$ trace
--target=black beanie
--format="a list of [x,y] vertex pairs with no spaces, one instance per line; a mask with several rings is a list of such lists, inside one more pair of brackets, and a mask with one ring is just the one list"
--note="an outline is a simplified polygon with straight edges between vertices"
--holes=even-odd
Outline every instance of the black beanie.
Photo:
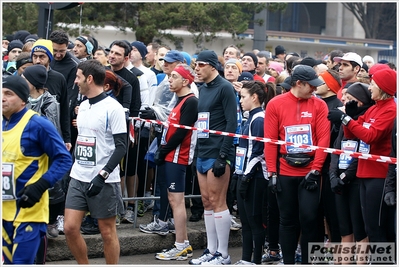
[[18,40],[14,40],[9,43],[8,46],[7,51],[8,49],[8,53],[15,48],[17,48],[22,49],[24,44],[21,42],[23,41],[21,41],[17,39]]
[[8,40],[10,43],[13,39],[14,41],[14,35],[10,34],[7,34],[3,36],[3,40]]
[[286,53],[285,48],[283,46],[279,45],[275,48],[275,55],[284,54]]
[[31,33],[25,30],[21,30],[17,31],[14,35],[14,40],[20,39],[19,40],[22,42],[24,42],[25,38],[29,35],[31,34]]
[[200,52],[196,60],[196,62],[203,61],[203,62],[207,62],[216,69],[218,69],[219,63],[217,55],[214,51],[210,50],[204,50]]
[[256,68],[258,63],[258,59],[256,55],[255,54],[251,52],[248,52],[244,54],[242,58],[246,56],[250,56],[252,58],[255,65],[255,69]]
[[17,57],[19,58],[16,62],[16,69],[18,70],[19,68],[27,63],[33,63],[32,59],[30,55],[29,53],[28,55],[22,58]]
[[11,90],[16,94],[26,103],[28,102],[29,94],[29,88],[28,84],[25,79],[18,75],[11,75],[9,76],[3,77],[2,88],[6,88]]
[[26,44],[28,42],[35,42],[40,38],[35,34],[31,34],[27,36],[26,37],[24,40],[24,44]]
[[142,58],[143,59],[144,59],[147,53],[147,49],[144,43],[139,41],[135,41],[131,43],[131,46],[136,48],[139,52]]
[[35,88],[40,89],[44,88],[45,85],[47,81],[48,76],[46,67],[38,64],[27,67],[22,74]]
[[346,92],[347,93],[353,96],[360,101],[365,105],[367,105],[371,103],[372,102],[371,95],[370,91],[368,89],[369,85],[364,83],[358,82],[356,82],[349,86]]

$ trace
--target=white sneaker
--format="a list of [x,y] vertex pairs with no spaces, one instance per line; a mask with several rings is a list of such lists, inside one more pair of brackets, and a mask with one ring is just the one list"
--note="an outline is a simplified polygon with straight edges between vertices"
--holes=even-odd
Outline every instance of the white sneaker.
[[240,260],[233,265],[257,265],[255,263],[249,262],[244,260]]
[[209,260],[205,262],[201,263],[201,265],[227,265],[231,264],[231,262],[230,255],[227,256],[227,258],[223,258],[221,253],[217,252],[216,252],[213,257]]
[[160,260],[187,260],[188,258],[187,253],[185,249],[181,250],[178,250],[175,245],[172,248],[166,251],[161,252],[156,254],[156,258]]
[[189,262],[190,265],[201,265],[205,262],[213,258],[214,254],[213,256],[208,249],[205,249],[203,253],[199,258],[195,259],[191,259]]
[[125,214],[122,219],[122,223],[134,223],[134,210],[130,207],[129,206],[126,210]]
[[63,215],[59,215],[57,218],[57,228],[60,234],[64,234],[64,217]]
[[[154,205],[154,202],[156,201],[152,200],[145,200],[144,203],[144,207],[146,211],[153,209]],[[151,195],[151,192],[146,192],[145,195],[145,197],[153,197],[153,195]]]
[[237,231],[241,229],[242,227],[243,226],[235,221],[236,217],[231,215],[231,223],[230,230]]

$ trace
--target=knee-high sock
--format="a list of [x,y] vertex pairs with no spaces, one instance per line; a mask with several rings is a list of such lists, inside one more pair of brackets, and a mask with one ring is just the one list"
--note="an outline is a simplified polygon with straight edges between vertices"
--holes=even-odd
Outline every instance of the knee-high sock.
[[215,213],[214,214],[216,231],[217,233],[218,247],[217,251],[221,253],[225,259],[228,255],[228,247],[230,228],[231,222],[231,218],[230,213],[228,209],[225,209],[227,210]]
[[210,253],[214,254],[217,250],[218,242],[217,234],[215,224],[214,214],[213,210],[204,210],[204,218],[206,230],[207,238],[207,247],[210,252]]

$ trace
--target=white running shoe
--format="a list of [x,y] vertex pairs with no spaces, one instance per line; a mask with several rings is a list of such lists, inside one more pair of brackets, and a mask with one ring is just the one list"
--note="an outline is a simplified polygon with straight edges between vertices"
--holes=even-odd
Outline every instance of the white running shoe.
[[157,253],[155,257],[160,260],[187,260],[188,258],[187,253],[185,249],[181,250],[178,250],[175,245],[172,248],[166,251],[160,252],[162,253]]
[[195,259],[191,259],[189,262],[190,265],[203,265],[201,264],[213,258],[214,254],[213,256],[208,249],[205,249],[203,253],[199,258]]
[[255,263],[249,262],[244,260],[240,260],[233,265],[257,265]]
[[227,258],[223,258],[221,253],[217,252],[216,252],[213,257],[209,260],[205,262],[201,263],[201,265],[227,265],[231,264],[231,262],[230,255],[227,256]]
[[230,230],[237,231],[241,229],[242,227],[243,226],[235,221],[236,217],[231,215],[231,223]]
[[57,220],[57,228],[60,234],[64,234],[64,215],[58,215]]

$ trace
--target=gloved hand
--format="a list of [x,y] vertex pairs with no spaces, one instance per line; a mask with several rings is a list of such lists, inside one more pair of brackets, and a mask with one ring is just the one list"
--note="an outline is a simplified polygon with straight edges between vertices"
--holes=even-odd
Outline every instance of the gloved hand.
[[86,192],[86,193],[88,197],[92,197],[98,195],[101,191],[105,183],[105,181],[103,177],[99,174],[95,176],[90,183],[90,184]]
[[357,114],[358,106],[358,102],[356,100],[352,100],[348,102],[345,105],[345,111],[348,116],[353,117]]
[[241,179],[241,183],[238,191],[242,199],[245,200],[247,199],[247,195],[250,182],[252,179],[252,177],[247,175],[243,175]]
[[226,159],[222,159],[220,156],[215,160],[212,171],[213,172],[215,177],[221,177],[225,172],[226,165],[227,163]]
[[140,110],[139,116],[141,117],[139,118],[148,119],[152,119],[152,120],[156,119],[155,111],[149,107],[145,107],[145,109],[144,110]]
[[233,195],[234,196],[236,196],[237,190],[237,182],[239,178],[239,175],[235,173],[234,173],[231,178],[229,189]]
[[167,154],[163,153],[162,149],[161,148],[160,146],[156,152],[155,152],[154,156],[154,160],[155,164],[159,166],[160,165],[164,164],[165,160],[165,158]]
[[394,206],[396,203],[396,193],[392,191],[393,192],[389,192],[385,194],[384,199],[385,203],[389,206]]
[[269,180],[268,186],[273,194],[275,194],[282,191],[280,183],[278,178],[277,177],[276,173],[273,173]]
[[44,192],[50,187],[50,183],[41,177],[40,179],[32,184],[26,186],[17,193],[17,196],[20,197],[19,202],[19,206],[22,208],[28,208],[32,207],[38,202],[39,202]]
[[342,122],[343,118],[347,115],[345,113],[338,109],[332,109],[334,110],[330,110],[327,117],[331,122],[336,123],[338,124]]
[[330,175],[330,183],[331,189],[334,193],[339,194],[343,193],[342,192],[342,189],[345,184],[343,180],[334,173],[331,172]]
[[317,189],[318,187],[318,183],[316,182],[320,181],[321,176],[319,172],[317,170],[315,174],[314,171],[310,171],[301,182],[302,187],[309,191],[313,191]]

